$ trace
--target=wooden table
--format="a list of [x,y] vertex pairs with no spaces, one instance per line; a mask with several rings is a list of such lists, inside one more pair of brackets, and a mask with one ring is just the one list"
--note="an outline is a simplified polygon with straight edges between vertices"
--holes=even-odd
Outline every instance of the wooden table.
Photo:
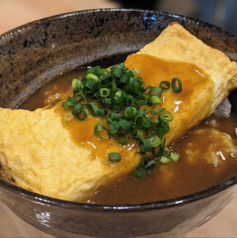
[[[1,34],[13,28],[31,21],[49,16],[67,12],[80,10],[101,8],[120,7],[115,2],[103,0],[39,0],[41,1],[33,0],[0,0],[0,7],[1,11],[0,18],[0,34]],[[186,237],[237,237],[237,198],[229,204],[229,205],[210,221],[199,228],[184,236]],[[27,224],[19,218],[0,202],[0,237],[52,237]]]

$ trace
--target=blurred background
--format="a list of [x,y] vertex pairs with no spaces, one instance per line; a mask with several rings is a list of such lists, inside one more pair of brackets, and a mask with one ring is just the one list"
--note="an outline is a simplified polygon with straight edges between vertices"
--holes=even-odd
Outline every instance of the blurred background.
[[68,12],[88,9],[105,8],[134,8],[154,10],[162,11],[179,14],[198,19],[211,23],[223,28],[229,32],[237,35],[237,24],[235,24],[237,17],[237,0],[39,0],[41,1],[33,0],[0,0],[0,7],[1,11],[0,18],[0,34],[1,34],[11,29],[31,21],[49,16]]
[[[39,0],[0,0],[0,8],[1,12],[0,17],[0,34],[31,21],[43,18],[50,16],[68,12],[81,10],[101,8],[132,8],[147,9],[179,14],[199,19],[216,25],[227,30],[229,32],[237,35],[237,26],[235,23],[237,19],[237,0]],[[206,224],[185,236],[186,237],[236,237],[235,222],[237,221],[228,215],[233,211],[233,207],[237,207],[237,198],[232,203],[227,206],[224,210],[213,219]],[[19,218],[4,205],[0,202],[0,237],[51,237],[27,224]]]

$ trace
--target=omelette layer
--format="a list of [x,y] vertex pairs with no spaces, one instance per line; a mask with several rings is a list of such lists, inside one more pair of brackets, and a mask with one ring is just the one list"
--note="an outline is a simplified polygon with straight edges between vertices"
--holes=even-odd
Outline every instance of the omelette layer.
[[[141,76],[146,84],[158,85],[163,80],[160,74],[162,70],[162,65],[154,66],[152,57],[166,60],[169,62],[178,62],[181,64],[190,64],[194,65],[193,69],[202,77],[184,77],[185,73],[181,66],[180,71],[181,77],[179,77],[183,85],[183,92],[179,93],[179,96],[172,94],[168,96],[164,95],[163,102],[161,106],[172,112],[174,116],[174,120],[170,124],[171,130],[166,136],[166,140],[168,144],[173,142],[188,132],[193,127],[197,125],[206,117],[213,113],[216,108],[229,94],[237,85],[237,69],[236,62],[233,62],[221,52],[208,46],[188,32],[180,24],[174,23],[166,28],[154,41],[144,47],[136,54],[129,56],[124,64],[129,68],[135,65],[141,70]],[[147,59],[143,59],[144,55],[148,55],[150,59],[148,64]],[[185,99],[184,93],[188,93],[189,97]],[[178,77],[177,75],[173,74],[172,77]],[[163,71],[168,70],[164,67]],[[145,72],[145,76],[142,72]]]
[[[63,109],[58,106],[51,109],[38,109],[33,112],[21,110],[0,109],[0,160],[1,168],[9,179],[13,180],[15,184],[23,188],[52,197],[74,201],[80,201],[90,196],[98,187],[131,171],[140,164],[140,156],[134,153],[137,151],[136,144],[131,143],[125,147],[118,145],[116,141],[106,141],[98,139],[93,133],[93,128],[99,119],[90,116],[83,122],[75,120],[65,124],[62,119]],[[172,112],[174,116],[170,130],[166,137],[169,144],[182,136],[203,119],[211,114],[222,100],[237,86],[237,70],[236,63],[229,60],[224,54],[205,45],[177,24],[172,24],[153,42],[146,46],[137,53],[128,57],[124,65],[130,68],[136,67],[140,69],[145,85],[159,86],[160,81],[166,80],[171,81],[173,77],[179,77],[183,85],[183,91],[176,95],[170,90],[164,93],[161,106]],[[116,151],[124,155],[120,163],[110,163],[107,159],[107,153]]]
[[[90,157],[92,152],[89,148],[78,147],[72,140],[69,130],[63,126],[61,114],[55,113],[54,109],[45,110],[39,109],[33,112],[25,110],[19,110],[1,109],[0,118],[0,131],[2,132],[7,125],[8,128],[0,140],[0,159],[1,165],[5,173],[8,177],[13,179],[16,184],[25,189],[49,196],[74,201],[79,201],[93,192],[99,185],[104,183],[117,175],[128,172],[138,163],[140,156],[134,154],[134,149],[131,149],[127,154],[130,158],[134,157],[134,160],[125,159],[117,164],[111,164],[103,161],[102,158],[95,159]],[[109,146],[112,150],[117,142],[111,142]],[[120,146],[121,149],[115,148],[123,154],[124,147]],[[104,147],[102,151],[107,159],[107,152]],[[81,131],[87,129],[82,125]],[[94,122],[93,117],[90,121]]]

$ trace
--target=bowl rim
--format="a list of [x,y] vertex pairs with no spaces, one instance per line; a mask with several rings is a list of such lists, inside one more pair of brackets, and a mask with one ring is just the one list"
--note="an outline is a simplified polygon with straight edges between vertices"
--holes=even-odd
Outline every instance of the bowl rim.
[[[170,207],[183,205],[189,203],[209,197],[221,192],[237,184],[237,175],[222,182],[217,185],[199,192],[195,193],[189,195],[171,199],[137,204],[94,204],[78,202],[69,201],[46,196],[44,195],[35,193],[17,186],[11,183],[6,181],[0,177],[0,189],[1,187],[5,190],[18,196],[24,197],[28,200],[34,201],[40,203],[59,207],[68,208],[78,209],[82,210],[105,211],[116,211],[120,212],[125,211],[140,211],[158,209],[162,209]],[[228,32],[221,28],[209,23],[196,19],[177,14],[173,14],[165,12],[150,10],[137,9],[129,8],[103,8],[99,9],[93,9],[77,11],[70,12],[51,16],[36,20],[22,25],[5,32],[0,35],[0,39],[9,36],[13,36],[18,33],[20,29],[24,29],[32,24],[39,24],[49,20],[56,20],[60,18],[72,17],[76,15],[93,13],[100,12],[130,12],[149,13],[158,14],[184,20],[198,24],[202,23],[209,27],[213,27],[217,29],[230,36],[237,38],[234,34]]]

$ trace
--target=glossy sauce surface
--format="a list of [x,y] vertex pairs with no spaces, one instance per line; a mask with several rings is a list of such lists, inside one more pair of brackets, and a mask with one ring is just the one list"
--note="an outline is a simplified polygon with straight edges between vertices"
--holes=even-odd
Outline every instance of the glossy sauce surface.
[[[84,202],[97,203],[117,204],[132,203],[139,203],[169,199],[186,195],[206,189],[217,184],[234,175],[237,171],[237,161],[235,156],[226,157],[224,163],[215,167],[202,158],[202,148],[214,142],[207,136],[205,139],[203,135],[193,135],[196,133],[189,133],[189,134],[171,145],[170,149],[175,152],[180,154],[180,159],[176,162],[165,164],[158,163],[153,173],[140,179],[135,178],[131,173],[116,180],[108,182],[108,184],[98,189],[94,195]],[[207,76],[194,65],[179,63],[162,61],[148,56],[136,56],[132,55],[133,59],[128,60],[126,65],[129,66],[130,62],[142,71],[140,75],[144,80],[145,85],[158,86],[161,81],[165,80],[170,82],[175,77],[180,78],[183,83],[183,92],[176,94],[169,90],[165,91],[162,99],[163,103],[160,107],[165,107],[172,112],[175,117],[182,121],[182,125],[186,125],[189,119],[187,116],[192,102],[195,95],[193,91],[203,87],[205,88],[207,99],[212,97],[212,83],[205,87],[206,81],[208,80]],[[137,145],[132,140],[128,145],[124,146],[118,145],[117,141],[113,140],[103,140],[94,135],[94,128],[101,118],[95,118],[90,116],[84,121],[73,120],[68,122],[63,121],[63,116],[67,111],[61,106],[62,102],[60,102],[56,105],[55,110],[62,115],[62,121],[64,125],[70,132],[73,140],[78,146],[82,146],[91,151],[91,159],[102,159],[105,165],[108,164],[107,155],[110,152],[120,152],[122,156],[121,166],[129,166],[127,158],[137,151]],[[202,123],[198,128],[213,128],[212,121],[215,121],[215,129],[229,133],[234,139],[236,136],[234,132],[237,126],[237,122],[234,117],[228,118],[220,118],[213,116]],[[47,89],[53,94],[61,90],[66,93],[70,88],[72,78],[79,78],[83,72],[74,71],[73,74],[62,75],[60,80],[49,85]],[[200,154],[194,159],[196,163],[191,163],[187,158],[187,147],[189,143],[199,144]],[[40,100],[37,98],[44,98],[44,92],[46,89],[42,88],[41,92],[37,92],[34,97],[29,99],[21,108],[30,109],[34,109],[35,105],[35,100]],[[159,66],[155,69],[150,66],[153,60]],[[176,126],[174,124],[174,131],[178,134],[182,127],[175,130]],[[54,84],[59,86],[55,88]]]

